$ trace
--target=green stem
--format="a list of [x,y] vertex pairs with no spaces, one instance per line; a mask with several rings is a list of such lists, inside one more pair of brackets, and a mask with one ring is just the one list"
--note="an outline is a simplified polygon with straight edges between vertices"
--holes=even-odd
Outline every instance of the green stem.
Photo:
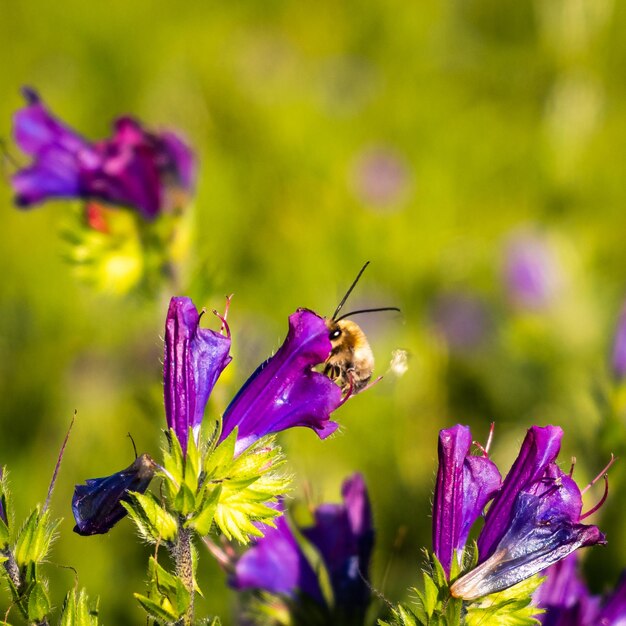
[[193,624],[194,612],[194,591],[193,574],[192,551],[192,535],[193,531],[190,529],[180,528],[177,540],[173,550],[177,577],[180,579],[190,594],[190,604],[182,619],[178,621],[176,626],[190,626]]

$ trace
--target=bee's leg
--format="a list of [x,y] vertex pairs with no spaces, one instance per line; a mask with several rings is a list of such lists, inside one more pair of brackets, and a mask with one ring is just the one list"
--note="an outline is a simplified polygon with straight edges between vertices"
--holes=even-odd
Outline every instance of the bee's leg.
[[363,387],[363,388],[359,390],[359,393],[371,388],[380,382],[383,378],[382,374],[381,376],[379,376],[371,382],[370,382]]
[[348,381],[342,385],[342,393],[344,393],[339,406],[343,405],[350,397],[354,395],[354,378],[351,371],[346,371]]

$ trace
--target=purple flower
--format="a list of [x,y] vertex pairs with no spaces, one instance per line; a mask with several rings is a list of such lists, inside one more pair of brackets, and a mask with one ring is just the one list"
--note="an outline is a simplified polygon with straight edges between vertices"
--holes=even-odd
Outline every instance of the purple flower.
[[[362,624],[370,598],[370,590],[367,584],[369,563],[374,543],[374,534],[370,505],[364,481],[359,473],[344,481],[342,488],[343,504],[323,504],[314,511],[314,526],[300,529],[301,533],[317,550],[327,571],[333,592],[334,607],[326,607],[336,619],[331,623],[347,623]],[[325,602],[317,576],[284,516],[277,521],[276,529],[269,528],[264,536],[237,561],[230,583],[233,587],[240,590],[249,589],[262,590],[296,599],[299,592],[322,606]]]
[[431,313],[431,317],[436,329],[443,337],[451,349],[460,352],[470,351],[480,346],[488,336],[492,323],[489,311],[484,301],[474,294],[458,292],[439,295],[434,302]]
[[507,248],[504,272],[504,280],[511,298],[514,302],[524,308],[531,309],[541,309],[551,304],[557,297],[561,288],[562,280],[559,266],[552,250],[546,240],[536,235],[527,234],[518,236],[511,240]]
[[500,474],[494,463],[484,456],[470,456],[472,441],[470,429],[466,426],[458,425],[440,431],[438,452],[439,464],[434,497],[433,512],[433,551],[449,576],[454,550],[458,551],[459,561],[472,526],[486,505],[500,486],[501,480]]
[[[260,539],[238,559],[234,572],[229,581],[230,585],[237,590],[262,589],[270,593],[291,596],[298,590],[319,602],[323,602],[323,597],[315,572],[299,546],[285,514],[276,519],[276,528],[264,526],[264,536]],[[281,502],[275,507],[284,513],[283,503]]]
[[90,142],[52,116],[34,90],[23,89],[28,105],[16,113],[14,120],[14,134],[16,142],[23,151],[33,157],[33,164],[13,174],[12,181],[18,206],[28,207],[51,198],[76,198],[100,200],[108,203],[136,208],[145,219],[151,220],[172,204],[171,191],[177,189],[188,194],[193,186],[195,174],[195,160],[189,148],[175,135],[167,132],[159,135],[148,132],[134,119],[125,117],[116,120],[114,137],[98,142]]
[[450,589],[452,596],[470,600],[505,589],[545,569],[581,547],[605,542],[604,536],[596,526],[582,524],[582,499],[580,490],[572,478],[562,472],[555,462],[560,448],[562,429],[553,426],[541,427],[534,426],[529,429],[518,456],[486,515],[485,524],[478,539],[479,563],[477,567],[456,581]]
[[546,578],[533,596],[533,603],[539,608],[544,609],[545,612],[536,616],[543,626],[585,626],[589,624],[597,623],[596,618],[598,611],[599,599],[592,596],[578,574],[578,558],[577,553],[573,553],[551,566],[541,574]]
[[331,348],[327,327],[323,318],[308,309],[298,309],[289,319],[288,335],[276,354],[259,366],[246,382],[227,408],[223,418],[222,441],[238,426],[236,450],[239,453],[267,434],[274,433],[296,426],[304,426],[314,429],[322,439],[334,432],[339,424],[330,421],[330,413],[342,404],[341,389],[326,376],[313,370],[314,366],[324,362],[330,354]]
[[[274,356],[260,366],[244,385],[227,409],[223,419],[221,442],[237,427],[236,453],[240,453],[265,435],[297,426],[307,426],[313,429],[324,439],[339,426],[330,420],[330,413],[343,402],[341,389],[326,376],[313,370],[314,366],[325,361],[332,351],[325,320],[309,310],[301,309],[289,317],[289,333],[284,343]],[[199,327],[200,315],[189,297],[171,298],[166,321],[164,365],[164,400],[168,427],[174,430],[184,453],[186,453],[190,428],[197,438],[209,396],[219,376],[230,361],[230,334],[225,319],[220,318],[227,335]],[[128,489],[140,489],[121,485],[129,476],[131,468],[108,478],[88,481],[87,487],[76,487],[74,512],[77,522],[77,532],[88,534],[108,531],[123,515],[123,508],[118,505],[113,514],[115,497],[119,501]]]
[[171,298],[167,316],[165,334],[164,379],[165,410],[168,427],[174,429],[185,455],[186,451],[190,427],[197,438],[209,396],[219,376],[231,360],[229,353],[231,342],[230,337],[208,329],[199,328],[200,317],[191,299],[184,297]]
[[385,147],[377,147],[366,150],[359,156],[354,165],[352,175],[352,185],[357,196],[363,203],[382,209],[386,209],[403,204],[407,199],[409,195],[411,184],[410,172],[404,159],[392,149]]
[[72,501],[72,509],[76,524],[73,531],[82,535],[105,534],[121,519],[127,514],[120,501],[128,501],[128,491],[144,493],[148,487],[155,473],[156,465],[149,455],[143,453],[127,468],[108,477],[87,480],[85,485],[76,485]]
[[621,311],[617,326],[613,347],[612,363],[614,375],[619,379],[623,379],[626,375],[626,304]]
[[599,626],[624,626],[626,623],[626,571],[623,571],[619,581],[615,589],[606,599],[596,619],[595,623]]

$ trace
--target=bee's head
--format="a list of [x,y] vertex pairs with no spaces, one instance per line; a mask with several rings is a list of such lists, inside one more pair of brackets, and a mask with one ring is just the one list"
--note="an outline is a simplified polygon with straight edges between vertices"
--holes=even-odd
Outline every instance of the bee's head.
[[327,318],[326,320],[326,324],[328,331],[328,337],[330,341],[333,348],[339,344],[342,341],[344,333],[344,324],[342,324],[343,320],[341,321],[337,321]]

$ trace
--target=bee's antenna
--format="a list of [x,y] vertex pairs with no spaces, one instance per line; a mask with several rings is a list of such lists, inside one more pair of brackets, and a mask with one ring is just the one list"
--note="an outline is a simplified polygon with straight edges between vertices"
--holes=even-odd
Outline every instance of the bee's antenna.
[[377,308],[358,310],[347,313],[336,319],[333,316],[333,321],[339,321],[348,317],[358,314],[375,312],[388,311],[395,311],[400,312],[401,310],[397,307],[384,307],[380,308]]
[[356,277],[352,284],[349,288],[337,307],[331,319],[337,322],[336,317],[344,305],[352,291],[358,282],[361,276],[371,261],[367,261],[363,266]]

